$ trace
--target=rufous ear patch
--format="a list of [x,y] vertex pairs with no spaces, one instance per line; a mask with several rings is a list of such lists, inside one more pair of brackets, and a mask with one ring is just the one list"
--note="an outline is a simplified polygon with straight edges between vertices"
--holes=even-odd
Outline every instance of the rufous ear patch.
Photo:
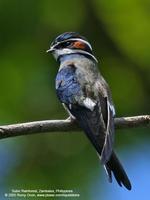
[[73,47],[79,49],[85,49],[86,45],[84,43],[80,41],[77,41],[73,43]]

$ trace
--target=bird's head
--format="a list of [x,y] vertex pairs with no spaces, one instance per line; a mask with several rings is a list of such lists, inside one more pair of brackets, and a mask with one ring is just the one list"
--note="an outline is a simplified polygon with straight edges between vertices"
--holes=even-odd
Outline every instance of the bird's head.
[[80,54],[85,55],[85,56],[95,60],[97,63],[97,61],[92,52],[92,48],[90,44],[85,37],[81,36],[79,33],[73,32],[67,32],[60,35],[54,40],[50,46],[50,49],[47,50],[47,52],[52,52],[52,53],[56,59],[57,60],[58,60],[63,56],[71,54]]

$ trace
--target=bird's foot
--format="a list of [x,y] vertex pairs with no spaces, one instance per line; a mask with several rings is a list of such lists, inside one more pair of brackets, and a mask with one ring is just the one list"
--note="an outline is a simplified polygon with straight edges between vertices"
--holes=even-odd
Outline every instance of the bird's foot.
[[66,120],[71,122],[72,123],[76,121],[76,118],[73,116],[69,116]]

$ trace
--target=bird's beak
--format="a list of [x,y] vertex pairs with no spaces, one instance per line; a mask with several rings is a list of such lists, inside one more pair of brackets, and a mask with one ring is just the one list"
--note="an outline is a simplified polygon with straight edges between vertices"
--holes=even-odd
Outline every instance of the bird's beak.
[[54,46],[50,47],[51,48],[47,50],[46,53],[52,52],[56,49],[53,47]]

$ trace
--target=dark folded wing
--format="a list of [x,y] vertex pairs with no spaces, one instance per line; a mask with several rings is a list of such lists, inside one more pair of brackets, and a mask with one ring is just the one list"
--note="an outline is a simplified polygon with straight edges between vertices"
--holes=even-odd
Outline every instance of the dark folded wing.
[[56,89],[58,97],[62,103],[64,103],[70,112],[77,120],[92,143],[100,156],[102,163],[106,163],[108,160],[112,152],[113,134],[113,121],[110,121],[113,119],[111,110],[109,104],[108,99],[101,96],[97,98],[95,102],[91,104],[93,105],[94,104],[93,109],[89,109],[89,105],[87,106],[83,103],[83,99],[87,97],[89,102],[89,98],[92,101],[90,98],[86,93],[86,88],[81,87],[76,76],[76,69],[75,67],[71,65],[61,69],[57,75],[56,80]]
[[100,121],[102,121],[101,117],[102,117],[100,113],[99,112],[99,107],[97,103],[93,111],[90,110],[83,106],[76,105],[72,105],[70,109],[68,106],[68,108],[71,113],[77,120],[79,124],[86,134],[87,136],[94,146],[99,155],[101,156],[101,154],[103,146],[105,139],[105,129],[104,124]]

